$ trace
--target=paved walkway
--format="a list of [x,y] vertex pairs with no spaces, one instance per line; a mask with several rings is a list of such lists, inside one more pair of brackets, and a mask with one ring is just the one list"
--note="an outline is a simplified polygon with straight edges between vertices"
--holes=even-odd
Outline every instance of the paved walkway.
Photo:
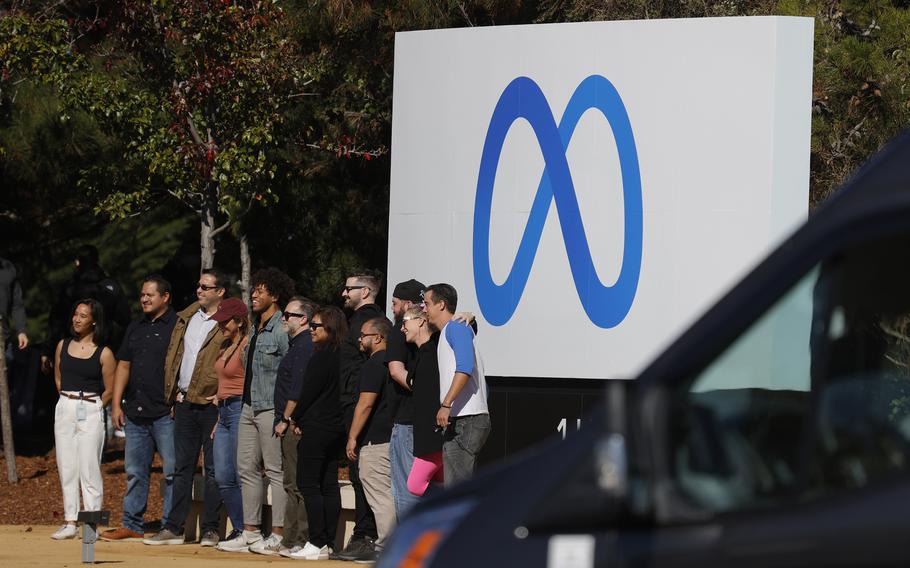
[[[170,568],[237,568],[254,564],[279,566],[338,567],[353,568],[353,563],[337,561],[299,561],[278,557],[220,552],[211,548],[203,548],[196,544],[177,546],[148,546],[138,542],[110,542],[98,541],[95,546],[95,564],[108,564],[116,568],[148,568],[156,566],[166,566]],[[59,527],[51,526],[0,525],[0,566],[7,568],[31,567],[76,568],[81,566],[81,540],[53,541],[48,537]]]

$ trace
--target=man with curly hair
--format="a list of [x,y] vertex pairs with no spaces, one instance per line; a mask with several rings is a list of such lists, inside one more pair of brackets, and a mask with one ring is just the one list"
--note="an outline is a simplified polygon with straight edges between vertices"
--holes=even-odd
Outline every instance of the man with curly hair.
[[[254,323],[250,332],[246,354],[246,369],[242,408],[238,431],[237,461],[242,493],[244,529],[236,538],[220,543],[218,548],[225,551],[242,552],[248,551],[268,555],[277,555],[282,545],[286,497],[283,480],[281,440],[274,435],[275,417],[274,394],[279,365],[289,348],[289,339],[282,322],[283,314],[279,307],[286,304],[294,294],[295,282],[279,269],[269,267],[258,271],[252,277],[252,308]],[[262,480],[263,470],[268,478],[272,494],[272,531],[265,539],[260,529],[264,494]]]

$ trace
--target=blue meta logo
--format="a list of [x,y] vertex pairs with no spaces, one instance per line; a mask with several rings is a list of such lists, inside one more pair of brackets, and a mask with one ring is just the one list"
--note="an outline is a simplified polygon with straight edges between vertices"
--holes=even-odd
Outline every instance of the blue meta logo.
[[[587,315],[598,328],[613,328],[622,322],[631,308],[638,286],[642,254],[642,203],[641,180],[636,146],[629,118],[622,100],[614,86],[605,77],[593,75],[582,81],[575,90],[558,126],[543,92],[531,78],[517,77],[505,88],[497,103],[488,127],[480,164],[475,201],[473,233],[473,263],[475,288],[481,311],[488,322],[497,327],[506,324],[515,312],[528,280],[551,203],[554,199],[576,292]],[[617,281],[611,286],[604,286],[597,274],[590,251],[566,155],[566,151],[581,116],[590,109],[599,110],[610,124],[617,147],[623,188],[624,224],[624,243],[621,269]],[[545,162],[545,166],[513,264],[506,280],[496,285],[491,275],[489,251],[492,201],[495,178],[505,139],[514,122],[520,118],[525,119],[533,129]]]

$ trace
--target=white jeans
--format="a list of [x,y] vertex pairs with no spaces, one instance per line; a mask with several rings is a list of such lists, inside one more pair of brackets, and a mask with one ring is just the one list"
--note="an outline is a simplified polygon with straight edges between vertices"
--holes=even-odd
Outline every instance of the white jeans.
[[[76,522],[80,508],[79,493],[81,488],[84,510],[90,511],[102,510],[103,484],[100,466],[104,439],[104,426],[103,409],[100,400],[93,402],[74,400],[61,395],[55,409],[55,422],[54,427],[57,463],[64,501],[64,517],[66,522]],[[85,411],[84,420],[78,420],[78,409],[82,404]]]

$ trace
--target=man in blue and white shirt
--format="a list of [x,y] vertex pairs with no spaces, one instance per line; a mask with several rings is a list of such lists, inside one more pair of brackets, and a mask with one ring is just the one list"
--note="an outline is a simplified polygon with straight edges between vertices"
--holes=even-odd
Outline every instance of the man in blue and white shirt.
[[447,429],[443,446],[443,456],[445,484],[449,486],[469,478],[473,473],[477,458],[490,433],[491,425],[487,401],[487,389],[482,362],[474,343],[475,334],[471,328],[453,320],[457,304],[457,291],[450,285],[442,283],[429,286],[424,293],[425,308],[430,323],[441,332],[437,350],[440,386],[440,406],[436,418],[437,426]]

